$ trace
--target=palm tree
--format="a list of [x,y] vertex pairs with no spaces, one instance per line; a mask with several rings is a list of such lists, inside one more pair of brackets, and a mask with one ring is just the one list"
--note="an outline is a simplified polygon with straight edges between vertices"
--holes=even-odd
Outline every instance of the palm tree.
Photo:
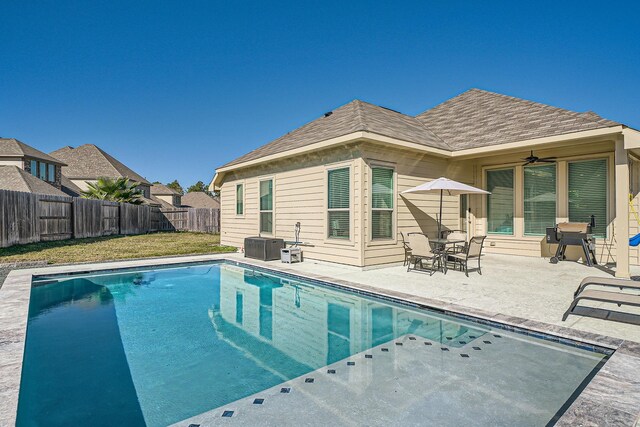
[[82,197],[90,199],[96,199],[135,204],[141,204],[143,195],[142,191],[137,188],[140,183],[131,183],[128,178],[118,178],[114,179],[108,178],[100,178],[94,183],[88,183],[88,189],[82,192]]

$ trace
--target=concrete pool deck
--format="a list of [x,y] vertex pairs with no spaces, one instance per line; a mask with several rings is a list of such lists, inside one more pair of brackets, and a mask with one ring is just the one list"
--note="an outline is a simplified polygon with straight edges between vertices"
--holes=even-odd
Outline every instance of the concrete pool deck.
[[442,311],[461,314],[483,320],[610,348],[616,351],[559,420],[558,425],[634,425],[638,420],[640,401],[640,327],[615,322],[571,316],[566,323],[559,321],[580,279],[588,275],[607,275],[603,271],[568,262],[552,265],[542,259],[491,255],[483,258],[483,276],[473,272],[468,279],[463,273],[451,271],[446,275],[439,273],[432,276],[419,272],[407,273],[403,266],[395,266],[372,270],[364,270],[346,266],[308,261],[292,265],[243,259],[241,254],[221,254],[76,265],[59,266],[11,271],[0,291],[0,425],[14,425],[16,413],[32,276],[144,266],[160,266],[179,263],[227,259],[325,281],[349,288],[403,300]]

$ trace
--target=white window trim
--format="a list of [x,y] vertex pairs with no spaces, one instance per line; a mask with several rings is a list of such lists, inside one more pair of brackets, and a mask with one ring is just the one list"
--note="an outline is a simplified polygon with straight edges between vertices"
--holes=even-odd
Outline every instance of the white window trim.
[[[355,179],[354,174],[353,161],[333,164],[325,167],[324,177],[323,194],[324,203],[323,203],[325,215],[324,222],[324,243],[347,246],[352,246],[355,244],[354,237],[354,210],[353,195]],[[328,182],[329,171],[338,170],[340,169],[348,169],[349,171],[349,211],[349,239],[329,237],[329,216],[328,199],[329,195]],[[334,211],[347,211],[347,209],[331,209]]]
[[[275,220],[276,216],[275,212],[276,208],[276,199],[275,195],[276,191],[276,181],[274,176],[270,176],[266,177],[263,177],[258,180],[258,230],[259,235],[265,235],[273,237],[276,235],[276,222]],[[272,210],[262,210],[260,204],[260,184],[265,181],[272,181]],[[264,212],[270,212],[272,215],[272,231],[270,232],[261,231],[261,214]]]
[[[372,246],[395,245],[398,241],[397,217],[398,205],[398,188],[397,169],[395,163],[388,163],[380,161],[372,161],[367,164],[368,168],[367,172],[369,177],[368,182],[369,205],[368,214],[369,216],[368,221],[367,246]],[[392,213],[392,236],[389,238],[381,238],[375,239],[372,237],[373,229],[372,225],[373,211],[376,210],[388,211],[390,209],[374,209],[372,205],[373,187],[373,168],[384,168],[393,170],[393,208],[391,209]]]
[[513,170],[513,189],[514,193],[513,198],[513,217],[512,232],[511,234],[495,233],[489,232],[489,224],[488,205],[489,195],[484,197],[485,227],[485,235],[495,238],[507,237],[510,238],[516,237],[516,218],[517,204],[516,200],[517,186],[517,178],[518,168],[514,165],[503,165],[499,166],[484,168],[483,173],[484,187],[488,192],[488,172],[492,171],[509,170]]
[[[555,166],[555,207],[555,222],[557,223],[558,214],[559,210],[558,204],[559,194],[559,178],[558,180],[559,172],[559,168],[557,161],[553,163],[541,164],[537,164],[527,165],[522,167],[522,189],[523,199],[522,203],[523,205],[522,230],[522,234],[524,238],[538,238],[546,235],[544,234],[526,233],[526,220],[524,214],[524,196],[525,180],[526,176],[525,173],[525,169],[551,165]],[[553,224],[549,226],[556,226]],[[567,177],[567,184],[568,182],[568,176]],[[566,173],[568,174],[568,168]]]
[[[241,218],[245,217],[246,211],[246,188],[245,181],[239,181],[241,182],[236,182],[234,185],[234,212],[235,216]],[[238,214],[237,207],[238,202],[237,191],[238,186],[242,186],[242,205],[243,209],[241,214]]]

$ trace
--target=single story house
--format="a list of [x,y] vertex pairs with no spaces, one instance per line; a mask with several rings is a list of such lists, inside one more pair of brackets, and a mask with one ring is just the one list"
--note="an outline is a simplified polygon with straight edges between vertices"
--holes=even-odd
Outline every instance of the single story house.
[[[491,191],[491,195],[445,196],[442,222],[447,229],[466,229],[470,235],[487,235],[485,252],[547,257],[554,247],[545,242],[545,228],[564,221],[588,222],[592,214],[596,216],[597,258],[600,263],[616,263],[616,275],[629,277],[629,263],[640,264],[638,249],[629,247],[627,237],[638,232],[636,220],[630,217],[629,196],[637,207],[640,178],[640,132],[591,112],[581,113],[473,88],[414,117],[364,102],[355,100],[217,169],[209,188],[221,193],[221,244],[242,247],[245,236],[263,235],[293,240],[295,223],[301,222],[300,240],[308,243],[304,257],[364,267],[403,261],[404,254],[401,234],[419,230],[435,237],[439,195],[401,193],[407,189],[443,176]],[[524,163],[531,154],[540,158],[552,157],[553,162]]]
[[160,183],[153,183],[150,188],[150,192],[152,199],[156,200],[160,202],[162,207],[170,209],[181,206],[181,194],[173,189],[169,187]]
[[183,195],[181,201],[183,207],[199,208],[216,209],[220,209],[220,202],[215,198],[208,194],[204,192],[195,191],[193,192],[189,192]]
[[[14,138],[0,138],[0,166],[9,166],[17,168],[51,186],[58,190],[61,190],[61,170],[66,164],[62,161],[38,150]],[[27,179],[22,178],[24,174],[19,172],[6,170],[2,175],[8,179],[9,175],[17,179],[4,182],[3,189],[11,189],[15,191],[25,191],[24,189],[36,186],[43,191],[46,187]],[[18,182],[22,183],[15,188],[8,188],[11,182],[17,184]],[[27,181],[32,182],[33,185],[25,186]]]
[[128,167],[95,145],[91,144],[86,144],[75,148],[68,146],[49,153],[53,158],[57,159],[65,164],[62,169],[62,174],[78,188],[84,192],[88,187],[88,183],[94,183],[100,178],[129,178],[130,181],[139,184],[139,188],[143,193],[146,203],[159,205],[159,203],[151,202],[151,195],[150,191],[151,183]]

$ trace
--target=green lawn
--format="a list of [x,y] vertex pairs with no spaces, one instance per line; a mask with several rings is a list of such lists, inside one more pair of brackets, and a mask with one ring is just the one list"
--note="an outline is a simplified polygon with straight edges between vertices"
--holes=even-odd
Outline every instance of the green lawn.
[[168,232],[131,236],[113,236],[97,238],[77,239],[19,245],[0,249],[0,263],[23,261],[34,261],[45,260],[52,264],[104,261],[178,255],[190,255],[229,252],[236,251],[235,247],[221,246],[219,235],[199,233],[177,232]]

